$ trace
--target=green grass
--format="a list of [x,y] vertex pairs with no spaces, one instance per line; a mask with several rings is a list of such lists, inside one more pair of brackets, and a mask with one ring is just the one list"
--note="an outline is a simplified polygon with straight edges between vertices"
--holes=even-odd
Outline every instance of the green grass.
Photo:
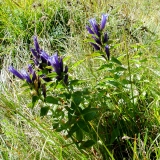
[[[160,159],[160,108],[160,41],[160,27],[159,20],[160,0],[133,0],[112,0],[108,1],[104,0],[97,2],[93,0],[77,1],[57,0],[53,2],[48,0],[42,1],[5,0],[0,2],[0,16],[2,17],[0,21],[0,87],[0,158],[5,160],[10,159],[73,159],[77,160],[82,159],[86,160],[91,159],[111,159],[110,157],[117,159],[130,159],[137,160],[142,159],[146,160],[153,159]],[[79,151],[70,139],[66,139],[65,134],[58,133],[51,129],[52,123],[52,119],[48,116],[41,118],[39,115],[39,104],[34,109],[28,108],[28,104],[31,103],[31,96],[21,88],[22,83],[11,75],[7,70],[8,66],[12,64],[18,69],[26,66],[30,60],[31,54],[30,49],[33,45],[32,40],[33,35],[37,35],[41,45],[48,53],[52,54],[57,50],[66,57],[71,79],[82,79],[88,82],[78,87],[90,87],[93,94],[89,95],[92,100],[92,107],[100,107],[100,116],[91,123],[96,133],[101,139],[98,144],[88,149]],[[116,74],[123,74],[115,81],[118,83],[124,83],[125,87],[109,83],[108,79],[115,76],[115,72],[111,72],[106,68],[98,71],[99,67],[106,63],[96,57],[95,59],[90,55],[94,52],[91,47],[85,40],[87,36],[87,32],[85,28],[90,18],[95,17],[100,20],[101,13],[109,13],[109,20],[106,27],[109,37],[113,41],[111,49],[111,57],[115,57],[122,62],[123,66],[126,70]],[[78,65],[74,64],[80,60],[85,60]],[[127,85],[126,80],[134,82]],[[104,87],[103,93],[99,90]],[[114,64],[115,68],[119,65]],[[108,152],[111,154],[109,157]]]

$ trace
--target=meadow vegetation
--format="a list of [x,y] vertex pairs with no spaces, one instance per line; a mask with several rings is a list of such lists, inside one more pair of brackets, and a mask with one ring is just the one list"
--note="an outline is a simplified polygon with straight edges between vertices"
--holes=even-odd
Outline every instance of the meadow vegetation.
[[[49,0],[0,0],[0,100],[0,159],[9,160],[34,159],[39,160],[52,159],[63,160],[78,159],[86,160],[90,159],[101,160],[107,160],[111,159],[120,160],[137,160],[141,159],[148,160],[160,160],[160,47],[160,0],[112,0],[108,1],[104,0],[57,0],[53,1]],[[44,50],[51,56],[56,52],[63,58],[64,64],[68,66],[68,70],[62,74],[68,74],[68,81],[64,83],[56,82],[60,80],[53,74],[49,74],[51,78],[56,79],[53,83],[41,81],[46,85],[47,98],[42,88],[43,97],[39,97],[29,90],[23,82],[8,71],[10,64],[19,71],[22,67],[27,70],[27,65],[32,63],[33,55],[30,48],[34,48],[33,36],[37,36],[40,47]],[[95,51],[89,42],[93,42],[86,28],[91,18],[96,18],[98,24],[101,20],[101,15],[107,13],[109,16],[104,31],[106,31],[109,37],[108,44],[110,48],[110,56],[109,60],[105,59],[100,53]],[[51,69],[45,66],[45,70],[41,70],[36,74],[41,75],[46,73],[46,68]],[[63,77],[59,79],[63,82]]]

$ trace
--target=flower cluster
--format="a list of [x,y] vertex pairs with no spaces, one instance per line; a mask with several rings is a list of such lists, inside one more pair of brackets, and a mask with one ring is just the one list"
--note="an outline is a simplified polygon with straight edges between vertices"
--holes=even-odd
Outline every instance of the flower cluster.
[[[39,67],[39,69],[46,70],[47,70],[48,73],[51,73],[52,71],[52,69],[48,68],[45,67],[48,66],[52,66],[57,75],[56,80],[57,78],[57,82],[58,81],[64,80],[63,81],[66,85],[68,82],[68,68],[66,65],[65,68],[63,64],[63,60],[60,56],[59,58],[57,51],[54,55],[50,56],[43,50],[41,49],[40,48],[39,44],[37,40],[37,37],[34,37],[34,46],[36,47],[31,49],[33,56],[33,60],[35,64],[35,65]],[[47,77],[45,76],[47,75],[42,75],[42,78],[46,81],[51,81],[51,79]]]
[[89,22],[91,26],[92,27],[88,26],[86,28],[90,34],[91,34],[94,41],[94,44],[92,41],[91,44],[94,48],[94,49],[98,51],[102,51],[103,52],[104,50],[108,59],[110,58],[110,53],[108,43],[107,45],[108,39],[108,35],[105,31],[104,35],[102,32],[104,29],[108,18],[108,14],[102,14],[101,24],[100,25],[98,24],[97,23],[95,18],[90,19]]
[[[43,50],[41,49],[37,40],[37,37],[34,37],[34,47],[36,48],[32,48],[31,51],[33,55],[33,61],[36,67],[37,66],[38,66],[38,70],[41,70],[42,72],[43,73],[38,76],[37,76],[31,65],[28,65],[28,73],[27,71],[23,69],[19,72],[12,66],[9,67],[9,71],[15,75],[17,77],[23,80],[27,80],[26,81],[32,89],[34,88],[38,95],[39,93],[38,89],[39,90],[41,87],[44,96],[45,98],[46,93],[45,88],[45,84],[41,84],[41,77],[44,81],[48,82],[52,80],[51,78],[47,77],[47,74],[53,72],[54,72],[58,75],[56,77],[57,81],[63,81],[66,86],[68,83],[68,67],[63,65],[63,60],[61,57],[60,58],[56,52],[54,55],[50,56]],[[46,66],[50,66],[49,68]]]

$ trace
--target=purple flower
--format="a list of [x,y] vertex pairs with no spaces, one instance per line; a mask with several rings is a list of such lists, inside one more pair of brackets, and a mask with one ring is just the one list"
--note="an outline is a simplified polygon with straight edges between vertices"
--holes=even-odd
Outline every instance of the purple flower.
[[103,43],[109,42],[108,41],[109,37],[108,39],[108,34],[106,33],[104,33]]
[[95,50],[100,50],[100,47],[96,44],[91,42],[90,44],[94,47]]
[[22,74],[20,73],[15,69],[11,66],[9,66],[8,70],[16,76],[21,79],[24,80],[24,78]]
[[48,64],[48,60],[50,56],[44,51],[42,50],[40,51],[40,55],[42,62],[42,63],[47,64]]
[[[34,83],[34,82],[37,77],[34,70],[33,69],[31,65],[28,66],[28,70],[30,74],[30,75],[29,75],[27,71],[23,69],[19,72],[11,66],[10,65],[8,70],[12,73],[19,78],[23,80],[25,80],[29,83],[31,84]],[[31,75],[32,75],[32,81],[30,76]]]
[[96,18],[93,18],[89,20],[90,23],[92,27],[95,34],[99,37],[100,37],[100,33],[99,30],[100,32],[99,27],[95,19]]
[[28,73],[23,69],[22,71],[21,69],[21,73],[24,78],[28,83],[32,83],[32,81]]
[[37,78],[36,74],[31,65],[29,63],[28,68],[29,73],[32,75],[32,82],[34,82]]
[[86,26],[86,28],[90,34],[94,34],[94,33],[90,27],[88,26]]
[[57,74],[57,75],[61,76],[61,72],[63,72],[63,62],[61,57],[60,60],[57,53],[56,53],[50,57],[49,60],[50,64],[52,65],[54,69]]
[[102,56],[109,59],[110,57],[110,55],[109,46],[105,44],[108,42],[108,35],[106,31],[103,36],[103,32],[102,32],[105,27],[108,17],[108,14],[102,14],[101,22],[100,26],[99,23],[98,25],[95,18],[93,18],[89,20],[90,26],[86,26],[86,28],[91,35],[92,33],[92,37],[94,41],[95,42],[90,42],[90,44],[95,48],[93,49],[98,50],[104,53]]
[[100,30],[103,30],[104,29],[108,18],[108,14],[102,14],[101,25],[100,26]]
[[55,69],[53,70],[57,73],[57,77],[56,77],[58,81],[62,80],[63,79],[65,84],[69,83],[68,82],[68,76],[67,71],[68,73],[68,68],[66,65],[64,69],[63,60],[62,58],[58,56],[58,53],[56,53],[50,57],[49,58],[48,60],[53,68]]
[[105,51],[108,59],[109,61],[110,55],[109,46],[107,45],[105,47]]

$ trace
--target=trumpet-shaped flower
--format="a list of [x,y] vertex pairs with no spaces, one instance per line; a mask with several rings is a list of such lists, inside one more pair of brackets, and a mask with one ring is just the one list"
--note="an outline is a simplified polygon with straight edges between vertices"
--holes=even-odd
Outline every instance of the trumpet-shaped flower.
[[44,57],[49,64],[53,67],[55,72],[56,72],[57,76],[58,77],[56,77],[58,81],[64,80],[64,83],[67,84],[68,78],[68,73],[67,75],[68,69],[68,68],[66,65],[64,70],[63,59],[57,55],[59,54],[57,53],[56,53],[53,55],[48,57],[48,56],[45,57],[44,55]]
[[102,14],[101,25],[100,26],[100,30],[103,30],[104,29],[108,18],[108,14]]
[[[30,64],[28,67],[28,69],[30,74],[30,75],[28,73],[27,71],[23,69],[19,72],[12,66],[9,66],[8,70],[12,73],[17,77],[23,80],[27,80],[25,81],[29,83],[29,84],[33,83],[36,78],[36,76],[35,72],[32,68]],[[32,80],[30,76],[31,74],[32,78]]]
[[11,66],[9,66],[8,70],[16,76],[21,79],[24,80],[24,79],[23,75]]
[[109,46],[105,44],[108,42],[108,35],[105,31],[104,35],[102,32],[104,29],[108,18],[108,14],[102,14],[101,23],[100,25],[98,24],[97,23],[95,19],[96,18],[93,18],[89,20],[90,26],[86,26],[87,31],[88,29],[89,34],[91,34],[93,39],[96,42],[94,43],[95,42],[90,42],[90,43],[94,48],[95,50],[100,51],[106,54],[102,55],[102,56],[106,58],[107,55],[108,60],[110,56],[109,47]]

